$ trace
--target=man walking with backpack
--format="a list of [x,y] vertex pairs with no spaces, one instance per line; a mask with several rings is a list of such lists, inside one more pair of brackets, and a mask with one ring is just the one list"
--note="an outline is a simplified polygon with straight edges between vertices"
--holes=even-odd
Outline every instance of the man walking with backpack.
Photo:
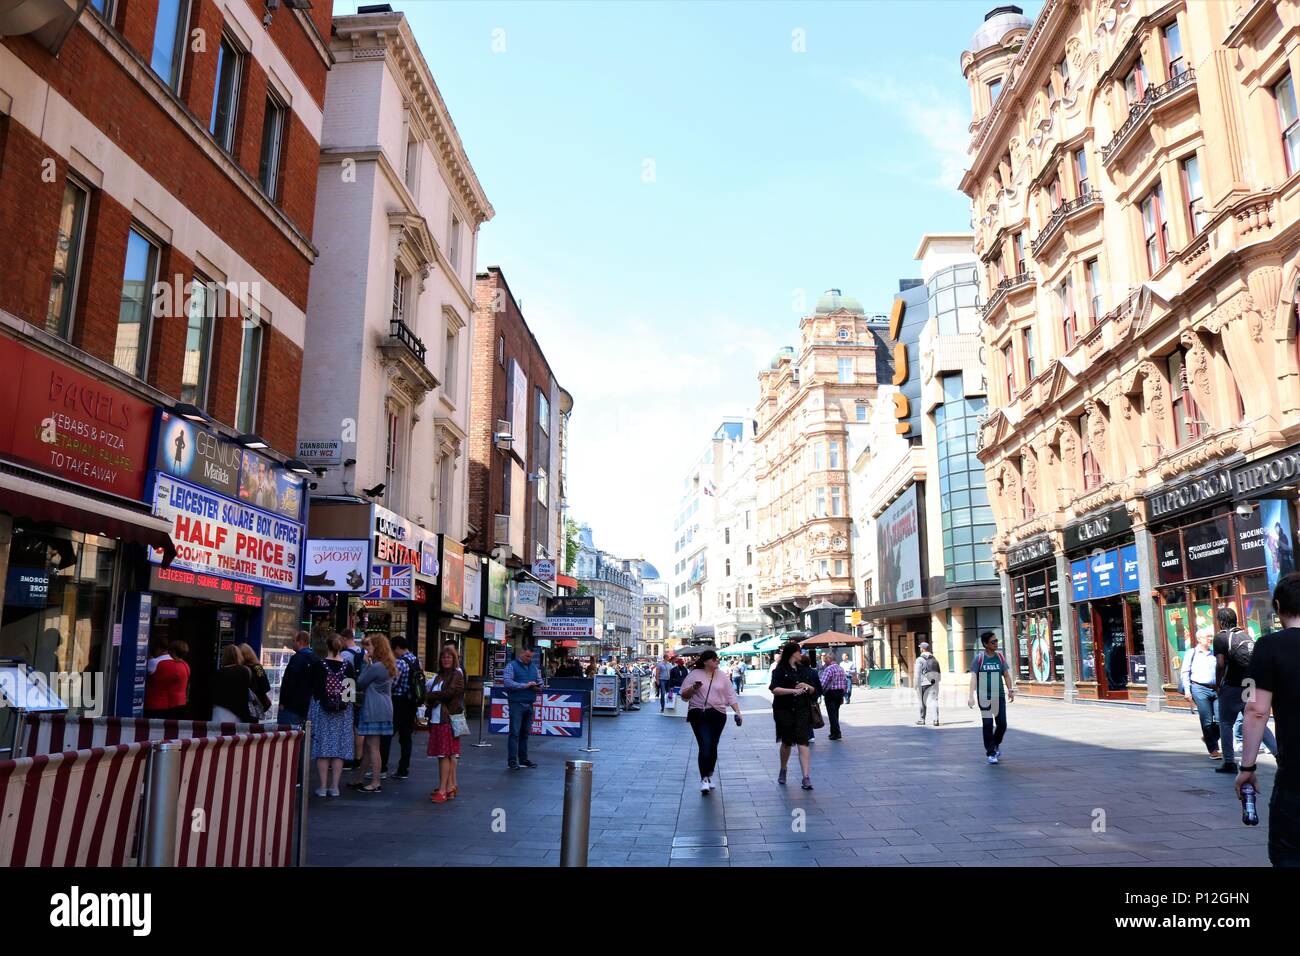
[[938,705],[939,685],[941,670],[938,660],[931,652],[929,643],[923,642],[919,645],[920,653],[916,661],[915,674],[915,682],[918,692],[920,707],[920,716],[916,723],[919,727],[925,725],[928,713],[934,726],[939,726]]
[[[397,676],[394,680],[392,694],[394,717],[394,733],[399,739],[399,761],[394,777],[398,779],[408,779],[412,748],[412,738],[416,717],[425,696],[425,679],[418,657],[410,650],[409,641],[404,635],[393,637],[392,645],[396,658]],[[392,737],[388,736],[381,739],[381,755],[382,767],[388,766]]]
[[[1220,740],[1223,762],[1215,771],[1221,773],[1238,773],[1235,750],[1235,725],[1245,706],[1243,684],[1248,675],[1255,643],[1248,633],[1239,627],[1235,609],[1225,606],[1216,611],[1216,620],[1219,630],[1212,643],[1217,665]],[[1277,742],[1265,723],[1262,736],[1264,744],[1272,754],[1277,752]]]

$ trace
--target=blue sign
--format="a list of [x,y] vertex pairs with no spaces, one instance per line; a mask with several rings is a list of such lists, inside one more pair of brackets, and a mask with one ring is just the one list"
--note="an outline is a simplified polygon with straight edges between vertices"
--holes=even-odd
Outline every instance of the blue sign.
[[45,568],[10,567],[7,574],[4,601],[6,605],[22,607],[43,608],[47,607],[50,584],[50,576]]
[[1259,514],[1265,553],[1265,563],[1269,589],[1273,590],[1281,577],[1295,570],[1294,548],[1288,503],[1280,499],[1266,499],[1259,502]]
[[1104,552],[1089,559],[1089,588],[1091,597],[1098,598],[1113,596],[1120,593],[1120,571],[1118,553],[1112,550]]
[[1140,587],[1138,567],[1137,546],[1133,544],[1119,548],[1119,557],[1121,568],[1121,591],[1126,592],[1137,591]]
[[1089,582],[1088,560],[1076,560],[1071,563],[1071,576],[1072,600],[1076,602],[1087,600],[1089,596]]

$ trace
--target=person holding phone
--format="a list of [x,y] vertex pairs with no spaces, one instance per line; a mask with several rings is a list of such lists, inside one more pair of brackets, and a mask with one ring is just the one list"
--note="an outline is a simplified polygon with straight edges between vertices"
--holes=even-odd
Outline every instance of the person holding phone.
[[720,668],[718,654],[713,650],[705,650],[697,659],[695,668],[688,673],[682,685],[682,696],[688,703],[687,719],[694,731],[698,747],[698,763],[701,795],[707,796],[715,786],[712,779],[716,766],[720,739],[726,723],[726,709],[733,709],[738,727],[743,721],[738,696],[730,679]]

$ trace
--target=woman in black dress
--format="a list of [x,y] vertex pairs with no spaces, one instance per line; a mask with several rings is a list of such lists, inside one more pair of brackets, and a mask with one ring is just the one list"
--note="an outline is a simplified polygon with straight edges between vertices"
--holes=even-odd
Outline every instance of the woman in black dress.
[[802,787],[805,791],[813,789],[810,777],[810,749],[808,745],[812,734],[812,712],[816,701],[821,694],[820,682],[816,672],[804,662],[800,645],[789,641],[781,649],[778,662],[773,671],[769,688],[773,694],[773,714],[777,739],[780,743],[780,771],[777,783],[785,784],[791,747],[798,746],[799,762],[803,773]]

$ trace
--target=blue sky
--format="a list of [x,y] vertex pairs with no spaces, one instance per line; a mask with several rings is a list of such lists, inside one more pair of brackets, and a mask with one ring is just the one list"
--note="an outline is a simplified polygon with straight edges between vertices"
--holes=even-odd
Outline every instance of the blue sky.
[[[959,65],[961,52],[995,0],[834,3],[451,2],[408,0],[391,5],[406,14],[497,216],[481,229],[478,267],[500,264],[561,384],[575,396],[567,492],[572,515],[593,525],[597,546],[671,569],[671,530],[683,476],[725,414],[736,414],[757,401],[757,371],[781,345],[797,341],[797,322],[826,287],[838,286],[872,311],[887,312],[900,277],[915,275],[914,252],[922,233],[968,229],[969,205],[955,187],[964,167],[970,99]],[[339,0],[335,14],[354,12],[356,2]],[[1022,4],[1032,17],[1041,3]]]

